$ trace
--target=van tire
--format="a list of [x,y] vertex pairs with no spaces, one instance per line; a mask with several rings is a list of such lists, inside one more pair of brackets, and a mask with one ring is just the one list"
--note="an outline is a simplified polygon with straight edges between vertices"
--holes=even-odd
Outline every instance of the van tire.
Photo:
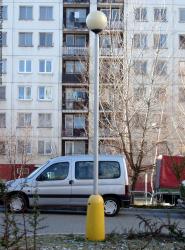
[[21,212],[26,212],[27,210],[27,203],[25,197],[20,193],[14,193],[16,194],[12,194],[8,197],[7,202],[7,206],[8,210],[15,213],[18,212],[23,213]]
[[105,216],[109,217],[113,217],[113,216],[117,215],[120,209],[120,205],[119,200],[113,197],[105,196],[104,199],[104,210]]

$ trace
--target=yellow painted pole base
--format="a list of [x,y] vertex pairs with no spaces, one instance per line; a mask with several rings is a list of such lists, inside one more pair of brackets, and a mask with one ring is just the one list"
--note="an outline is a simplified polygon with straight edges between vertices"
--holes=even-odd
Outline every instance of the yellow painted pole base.
[[87,210],[86,225],[86,239],[92,241],[101,241],[105,240],[105,232],[104,213],[104,202],[102,196],[98,195],[91,195],[88,200]]

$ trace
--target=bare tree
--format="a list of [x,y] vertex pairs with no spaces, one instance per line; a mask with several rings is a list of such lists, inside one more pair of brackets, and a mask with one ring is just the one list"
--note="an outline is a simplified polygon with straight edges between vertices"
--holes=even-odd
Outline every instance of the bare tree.
[[[100,149],[104,151],[107,147],[112,151],[124,154],[128,163],[131,177],[131,188],[134,190],[139,174],[145,169],[144,166],[153,164],[158,154],[163,153],[162,146],[166,145],[169,134],[170,133],[167,122],[168,117],[167,100],[167,94],[169,83],[167,64],[167,58],[171,56],[165,54],[164,60],[164,48],[166,48],[166,35],[162,33],[155,26],[146,34],[143,23],[139,26],[132,23],[132,28],[127,26],[127,18],[130,18],[131,12],[127,12],[123,17],[108,20],[108,29],[104,31],[100,38],[100,139]],[[152,46],[147,43],[147,37],[152,37],[154,42],[152,49],[148,49]],[[134,14],[134,6],[131,13]],[[120,10],[121,15],[124,13]],[[123,26],[123,18],[125,26]],[[109,12],[111,12],[111,6]]]

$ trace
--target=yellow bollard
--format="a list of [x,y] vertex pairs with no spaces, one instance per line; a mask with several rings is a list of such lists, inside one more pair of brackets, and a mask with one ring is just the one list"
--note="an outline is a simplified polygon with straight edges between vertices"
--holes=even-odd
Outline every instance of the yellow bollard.
[[105,232],[104,213],[104,202],[102,196],[98,195],[91,195],[88,200],[87,214],[86,223],[86,238],[87,240],[96,241],[101,241],[105,240]]

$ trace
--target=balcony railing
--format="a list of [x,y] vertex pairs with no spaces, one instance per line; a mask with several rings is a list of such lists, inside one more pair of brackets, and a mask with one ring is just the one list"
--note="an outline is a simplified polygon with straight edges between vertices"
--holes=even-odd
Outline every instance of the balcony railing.
[[123,30],[124,26],[124,22],[120,20],[119,21],[113,20],[111,20],[109,21],[108,22],[107,28],[109,29],[122,30]]
[[65,100],[65,102],[63,104],[63,109],[66,110],[82,110],[87,111],[88,109],[88,100],[81,99],[83,100]]
[[122,5],[124,0],[98,0],[98,3],[110,3],[108,4],[113,3],[122,3]]
[[82,80],[82,75],[78,74],[73,73],[75,74],[65,74],[65,72],[62,76],[62,82],[65,83],[83,83],[82,81],[83,79]]
[[88,3],[91,1],[89,0],[64,0],[64,3]]
[[82,29],[87,29],[86,22],[85,21],[83,22],[77,22],[66,24],[64,24],[64,28],[67,29],[71,30]]
[[118,134],[116,132],[111,130],[108,128],[99,128],[99,136],[102,137],[114,137]]
[[124,51],[123,48],[101,48],[100,51],[100,55],[103,56],[118,56],[123,55]]
[[72,56],[83,56],[88,55],[88,48],[86,47],[63,47],[63,55]]
[[65,128],[64,130],[63,128],[62,135],[64,137],[87,137],[87,131],[83,128]]

